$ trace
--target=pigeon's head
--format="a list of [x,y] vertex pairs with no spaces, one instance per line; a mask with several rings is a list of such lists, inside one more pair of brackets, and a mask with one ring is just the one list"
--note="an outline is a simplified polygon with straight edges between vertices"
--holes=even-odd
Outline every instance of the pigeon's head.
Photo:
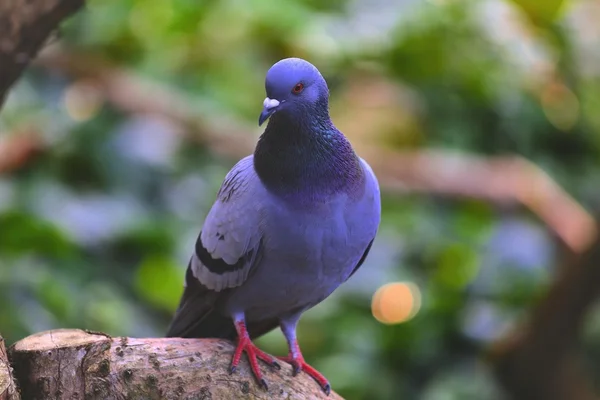
[[274,64],[267,73],[265,84],[267,97],[263,104],[263,110],[259,118],[259,126],[274,113],[285,113],[289,115],[300,115],[310,110],[326,114],[328,105],[328,90],[326,82],[316,67],[303,59],[295,58],[286,58]]

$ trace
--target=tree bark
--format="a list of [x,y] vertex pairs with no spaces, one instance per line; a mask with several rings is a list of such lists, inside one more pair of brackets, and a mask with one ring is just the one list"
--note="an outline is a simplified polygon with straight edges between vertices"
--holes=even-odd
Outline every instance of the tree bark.
[[237,372],[231,376],[227,371],[234,349],[231,342],[218,339],[187,339],[173,338],[139,339],[123,337],[113,338],[104,334],[75,330],[60,329],[35,334],[15,343],[8,351],[23,397],[27,399],[141,399],[289,399],[342,399],[333,392],[328,398],[313,380],[304,373],[292,378],[291,367],[284,363],[280,371],[272,370],[265,365],[261,366],[269,386],[268,393],[256,384],[246,362],[242,361]]
[[4,339],[0,335],[0,400],[19,400],[20,398],[14,379],[12,375],[12,370],[9,363],[7,354],[4,343]]
[[37,53],[49,36],[51,32],[57,28],[60,22],[78,10],[83,4],[85,0],[1,0],[0,5],[0,108],[1,108],[9,88],[16,81],[30,61]]

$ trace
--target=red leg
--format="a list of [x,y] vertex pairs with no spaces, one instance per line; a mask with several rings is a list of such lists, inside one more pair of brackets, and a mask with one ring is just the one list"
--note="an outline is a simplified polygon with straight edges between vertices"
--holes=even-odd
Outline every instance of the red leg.
[[258,383],[266,389],[268,389],[266,381],[263,379],[258,362],[258,358],[275,368],[280,370],[280,367],[273,357],[261,350],[255,345],[252,342],[249,336],[244,321],[240,321],[235,323],[238,336],[238,341],[236,349],[233,356],[230,368],[230,373],[234,373],[236,370],[241,358],[242,352],[245,352],[249,361],[251,369]]
[[327,379],[317,370],[305,362],[298,344],[295,338],[292,344],[291,343],[289,355],[285,357],[278,357],[279,359],[292,365],[293,369],[293,376],[295,376],[302,371],[303,371],[313,378],[321,387],[324,392],[329,396],[331,389],[331,387]]

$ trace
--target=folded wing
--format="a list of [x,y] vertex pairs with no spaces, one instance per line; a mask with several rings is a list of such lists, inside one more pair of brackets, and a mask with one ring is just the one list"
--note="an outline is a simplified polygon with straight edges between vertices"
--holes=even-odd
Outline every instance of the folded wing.
[[[177,311],[166,336],[195,337],[223,337],[228,335],[218,333],[233,328],[229,319],[214,312],[218,304],[224,300],[230,290],[244,283],[251,271],[260,261],[262,248],[260,229],[260,196],[264,196],[265,192],[259,179],[254,172],[252,156],[248,156],[237,163],[227,175],[219,191],[215,202],[208,214],[195,246],[195,252],[190,261],[186,275],[185,289]],[[211,319],[209,324],[205,319]]]

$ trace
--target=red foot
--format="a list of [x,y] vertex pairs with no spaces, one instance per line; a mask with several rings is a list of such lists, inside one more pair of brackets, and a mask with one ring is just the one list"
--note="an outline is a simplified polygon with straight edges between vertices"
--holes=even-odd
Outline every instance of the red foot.
[[229,372],[233,374],[236,370],[241,358],[242,352],[245,352],[249,361],[251,369],[258,383],[268,391],[268,387],[266,381],[263,379],[258,362],[258,358],[276,369],[280,369],[279,365],[275,360],[275,358],[266,353],[253,344],[248,335],[245,327],[243,323],[237,325],[239,336],[237,346],[233,356]]
[[303,357],[299,351],[295,357],[291,354],[285,357],[276,357],[279,359],[288,363],[292,365],[293,369],[293,377],[303,371],[313,378],[321,387],[324,392],[329,396],[331,389],[331,387],[328,381],[321,373],[311,366],[304,361]]

